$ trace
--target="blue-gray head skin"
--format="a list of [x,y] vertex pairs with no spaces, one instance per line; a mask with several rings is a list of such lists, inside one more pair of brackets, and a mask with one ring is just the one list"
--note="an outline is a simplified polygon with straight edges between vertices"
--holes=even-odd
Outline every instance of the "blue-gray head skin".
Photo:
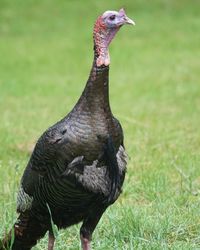
[[101,16],[99,16],[95,24],[94,29],[94,38],[95,48],[98,56],[96,62],[97,66],[101,66],[103,65],[108,66],[110,63],[110,59],[108,49],[108,47],[110,43],[118,31],[122,26],[126,24],[135,25],[135,22],[127,16],[123,8],[118,11],[108,11],[104,12]]

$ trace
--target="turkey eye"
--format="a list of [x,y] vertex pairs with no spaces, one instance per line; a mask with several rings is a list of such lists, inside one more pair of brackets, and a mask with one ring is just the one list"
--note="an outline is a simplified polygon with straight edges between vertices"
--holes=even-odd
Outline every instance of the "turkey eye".
[[114,20],[116,16],[114,15],[113,15],[109,17],[110,20]]

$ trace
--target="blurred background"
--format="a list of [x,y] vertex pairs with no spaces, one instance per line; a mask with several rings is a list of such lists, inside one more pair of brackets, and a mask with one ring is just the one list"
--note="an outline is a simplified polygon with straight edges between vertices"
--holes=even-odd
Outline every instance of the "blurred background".
[[[81,93],[88,77],[93,57],[93,49],[92,32],[95,19],[106,10],[118,10],[124,6],[128,16],[136,22],[136,27],[127,26],[122,28],[110,47],[111,64],[110,71],[110,101],[113,112],[120,121],[124,129],[126,149],[130,157],[124,191],[118,202],[107,211],[94,234],[93,249],[200,249],[200,222],[199,217],[200,195],[200,134],[199,130],[200,118],[200,29],[199,0],[148,0],[75,1],[59,0],[0,0],[0,172],[0,236],[8,229],[16,217],[15,211],[16,195],[20,179],[34,145],[43,131],[60,119],[71,110]],[[79,236],[78,225],[59,233],[56,249],[79,249]],[[35,249],[46,249],[46,241],[45,237]]]

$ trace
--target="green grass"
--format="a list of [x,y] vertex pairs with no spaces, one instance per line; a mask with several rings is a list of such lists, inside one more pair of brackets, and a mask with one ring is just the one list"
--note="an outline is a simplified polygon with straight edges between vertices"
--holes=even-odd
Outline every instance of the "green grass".
[[[0,150],[0,236],[9,228],[17,216],[15,212],[16,195],[20,179],[30,155],[30,149],[44,130],[69,112],[80,95],[89,74],[93,56],[92,47],[92,29],[95,18],[105,10],[125,7],[129,16],[137,22],[135,27],[124,27],[119,33],[110,48],[111,59],[110,80],[110,99],[113,112],[120,120],[124,129],[126,147],[130,157],[124,191],[119,200],[107,210],[94,233],[93,242],[93,249],[117,249],[121,250],[144,249],[200,249],[200,135],[199,131],[200,117],[200,51],[199,47],[200,35],[199,29],[200,23],[200,4],[198,0],[157,0],[153,1],[137,0],[88,1],[18,0],[1,0],[0,7]],[[57,250],[67,249],[74,250],[79,249],[79,225],[59,232],[56,246]],[[34,249],[47,249],[47,238],[44,238]]]

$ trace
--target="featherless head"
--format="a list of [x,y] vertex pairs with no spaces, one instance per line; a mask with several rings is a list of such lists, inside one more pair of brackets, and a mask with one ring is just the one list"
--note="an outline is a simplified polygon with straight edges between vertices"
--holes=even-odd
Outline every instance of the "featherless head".
[[100,15],[96,21],[94,28],[94,37],[95,49],[97,54],[97,58],[96,62],[97,66],[101,66],[104,65],[106,66],[110,64],[110,60],[109,56],[108,47],[110,43],[119,29],[125,24],[130,24],[135,25],[135,22],[129,18],[127,16],[124,10],[125,9],[120,9],[119,12],[115,11],[108,11],[104,12],[101,16]]
[[134,25],[135,24],[134,21],[127,17],[127,16],[123,8],[118,11],[120,12],[114,11],[108,11],[104,12],[102,16],[100,16],[101,19],[105,25],[107,29],[115,29],[120,27],[125,24],[130,24]]

